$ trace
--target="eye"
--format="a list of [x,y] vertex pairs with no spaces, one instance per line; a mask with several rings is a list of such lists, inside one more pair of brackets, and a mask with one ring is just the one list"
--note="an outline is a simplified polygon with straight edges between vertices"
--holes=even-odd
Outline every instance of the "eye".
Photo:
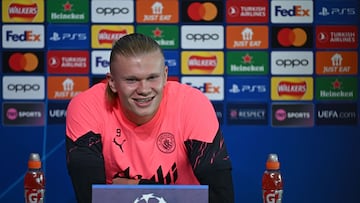
[[160,76],[155,75],[157,76],[151,76],[147,79],[150,80],[155,80]]
[[132,84],[137,82],[137,80],[133,78],[129,78],[125,80],[127,83]]

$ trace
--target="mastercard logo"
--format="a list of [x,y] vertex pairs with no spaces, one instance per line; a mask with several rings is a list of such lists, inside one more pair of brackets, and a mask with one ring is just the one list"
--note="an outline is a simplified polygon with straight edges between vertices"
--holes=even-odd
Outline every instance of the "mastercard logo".
[[278,31],[277,39],[279,43],[280,44],[285,47],[296,46],[294,47],[299,47],[304,46],[307,41],[307,34],[303,29],[299,28],[292,28],[294,29],[288,28],[284,28]]
[[10,69],[14,70],[12,71],[20,72],[22,71],[31,72],[33,71],[38,67],[39,63],[38,57],[33,53],[13,53],[9,58],[8,62]]
[[213,3],[209,2],[200,3],[198,2],[194,2],[188,6],[187,11],[189,18],[193,20],[194,21],[199,21],[203,20],[206,21],[210,21],[214,20],[217,16],[218,14],[218,10],[216,6]]

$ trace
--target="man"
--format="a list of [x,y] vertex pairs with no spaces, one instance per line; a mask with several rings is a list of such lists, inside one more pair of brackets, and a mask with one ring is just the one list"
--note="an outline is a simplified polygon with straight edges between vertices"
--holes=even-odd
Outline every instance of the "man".
[[209,185],[209,200],[214,203],[229,202],[234,202],[234,195],[231,170],[231,164],[213,106],[206,96],[196,89],[184,84],[176,82],[167,81],[168,68],[165,64],[163,52],[158,44],[151,38],[141,34],[133,33],[120,38],[113,46],[110,57],[110,71],[107,75],[107,81],[97,84],[73,98],[70,102],[67,109],[66,130],[67,166],[73,185],[78,203],[91,202],[91,184],[200,184]]

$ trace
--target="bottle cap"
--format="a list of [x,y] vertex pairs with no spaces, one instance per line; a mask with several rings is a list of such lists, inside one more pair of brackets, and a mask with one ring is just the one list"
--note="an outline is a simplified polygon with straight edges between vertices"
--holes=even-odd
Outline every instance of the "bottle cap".
[[279,162],[277,154],[269,154],[268,157],[266,164],[266,168],[269,169],[274,170],[278,170],[280,167],[280,162]]
[[41,168],[41,164],[40,155],[37,153],[31,153],[29,157],[28,164],[28,168],[38,169]]

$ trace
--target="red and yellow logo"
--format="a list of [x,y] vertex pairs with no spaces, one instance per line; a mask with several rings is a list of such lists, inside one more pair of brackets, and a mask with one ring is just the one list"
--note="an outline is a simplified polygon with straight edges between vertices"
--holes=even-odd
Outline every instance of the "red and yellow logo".
[[134,33],[134,26],[130,25],[126,26],[120,25],[121,26],[109,25],[94,25],[91,27],[91,31],[92,35],[91,40],[92,48],[112,48],[113,43],[122,37],[128,34]]
[[26,71],[27,72],[32,72],[37,68],[39,64],[39,60],[37,56],[33,53],[29,53],[15,53],[10,56],[8,61],[9,67],[12,70],[16,72]]
[[44,1],[42,0],[3,0],[2,3],[2,12],[3,22],[10,22],[14,23],[21,22],[44,22]]
[[191,51],[185,51],[181,53],[181,73],[184,74],[218,74],[223,74],[224,72],[224,53],[220,51],[207,52]]
[[313,98],[313,78],[309,77],[275,77],[271,78],[271,99],[274,100],[312,100]]

